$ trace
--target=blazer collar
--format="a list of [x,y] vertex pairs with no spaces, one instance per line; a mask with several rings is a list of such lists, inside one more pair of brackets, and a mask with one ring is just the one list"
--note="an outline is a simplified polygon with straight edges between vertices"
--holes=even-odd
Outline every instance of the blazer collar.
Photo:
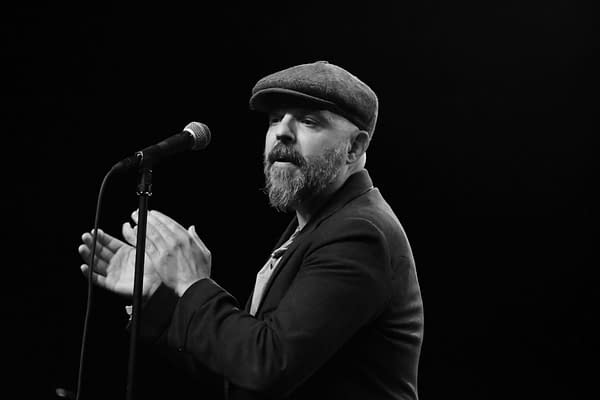
[[[312,217],[304,228],[301,233],[306,233],[313,230],[324,220],[355,198],[373,189],[373,184],[367,170],[364,169],[351,175],[344,183],[341,188],[330,197]],[[274,250],[281,246],[291,235],[295,231],[298,226],[298,221],[296,216],[290,222],[281,237],[273,249]]]
[[351,175],[346,181],[341,188],[330,197],[313,216],[309,221],[303,231],[307,232],[314,230],[322,221],[326,219],[348,203],[363,194],[373,189],[373,184],[367,170],[364,169]]

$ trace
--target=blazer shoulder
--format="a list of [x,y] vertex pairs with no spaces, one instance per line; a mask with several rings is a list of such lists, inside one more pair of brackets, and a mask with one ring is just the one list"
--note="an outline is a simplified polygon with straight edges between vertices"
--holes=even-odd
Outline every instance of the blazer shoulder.
[[377,189],[377,187],[352,200],[319,223],[314,233],[325,240],[329,237],[354,233],[374,235],[384,242],[386,247],[392,247],[397,255],[404,255],[408,257],[412,257],[410,246],[404,229],[396,214]]
[[387,231],[401,228],[400,222],[393,210],[383,197],[377,188],[373,189],[351,200],[323,221],[321,222],[328,226],[346,225],[353,221],[353,225],[360,227],[362,222],[362,226],[366,227],[372,225],[384,233]]

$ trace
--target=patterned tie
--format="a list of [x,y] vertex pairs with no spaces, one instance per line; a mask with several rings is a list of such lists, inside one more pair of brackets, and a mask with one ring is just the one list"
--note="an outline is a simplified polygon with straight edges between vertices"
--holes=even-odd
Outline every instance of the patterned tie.
[[302,227],[298,227],[295,231],[285,243],[275,250],[262,268],[257,274],[251,305],[250,314],[254,316],[261,302],[264,290],[273,272],[281,259],[281,257],[293,241],[297,234],[301,231]]

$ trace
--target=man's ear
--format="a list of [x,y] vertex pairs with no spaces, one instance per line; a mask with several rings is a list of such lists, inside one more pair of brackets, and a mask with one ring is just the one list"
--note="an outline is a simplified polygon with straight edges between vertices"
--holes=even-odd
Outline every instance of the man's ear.
[[348,163],[353,163],[359,159],[366,151],[369,145],[370,140],[369,136],[367,132],[363,130],[359,130],[354,136],[352,140],[348,151],[347,160]]

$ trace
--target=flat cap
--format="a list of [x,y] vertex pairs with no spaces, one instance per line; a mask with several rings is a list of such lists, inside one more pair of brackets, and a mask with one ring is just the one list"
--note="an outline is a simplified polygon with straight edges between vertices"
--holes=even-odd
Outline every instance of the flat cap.
[[378,100],[374,91],[367,85],[348,71],[338,66],[325,61],[318,61],[313,63],[297,65],[271,74],[259,80],[252,89],[252,93],[249,103],[252,110],[267,112],[275,107],[288,104],[296,104],[327,109],[348,119],[361,129],[366,130],[371,136],[375,128],[378,114]]

